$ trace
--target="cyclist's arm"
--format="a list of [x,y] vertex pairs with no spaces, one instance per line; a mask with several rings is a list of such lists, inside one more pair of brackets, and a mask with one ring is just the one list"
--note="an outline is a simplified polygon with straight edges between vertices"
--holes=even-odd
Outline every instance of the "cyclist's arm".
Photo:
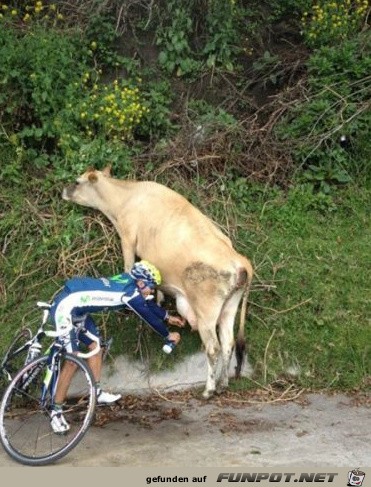
[[162,307],[157,304],[153,296],[151,299],[146,298],[146,302],[152,313],[153,313],[159,318],[164,321],[166,321],[167,320],[169,315],[167,311]]
[[167,312],[151,300],[147,301],[140,295],[138,295],[126,302],[127,306],[130,308],[144,320],[150,327],[164,338],[167,339],[169,336],[169,332],[164,322],[167,316]]

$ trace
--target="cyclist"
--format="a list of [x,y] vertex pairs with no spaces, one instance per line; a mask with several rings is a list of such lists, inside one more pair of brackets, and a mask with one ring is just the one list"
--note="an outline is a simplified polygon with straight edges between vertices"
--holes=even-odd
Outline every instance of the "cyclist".
[[[62,291],[57,294],[52,304],[50,316],[58,332],[68,328],[73,323],[84,322],[84,328],[96,336],[100,335],[90,313],[113,309],[128,308],[132,310],[168,342],[179,343],[180,339],[179,333],[169,331],[165,323],[181,327],[185,326],[185,320],[179,317],[170,315],[165,309],[155,303],[153,296],[155,287],[161,283],[161,276],[159,270],[149,262],[143,260],[135,264],[129,273],[124,273],[108,278],[74,277],[66,282]],[[74,364],[68,363],[61,370],[51,417],[51,425],[55,433],[63,433],[69,430],[69,425],[63,415],[63,405],[69,385],[75,371]],[[96,382],[98,404],[111,404],[121,398],[121,394],[113,394],[103,391],[100,386],[100,381],[102,362],[102,352],[87,359]],[[68,352],[73,353],[78,351],[80,340],[92,351],[97,345],[95,342],[82,334],[80,339],[78,331],[74,326],[65,339],[66,347]]]

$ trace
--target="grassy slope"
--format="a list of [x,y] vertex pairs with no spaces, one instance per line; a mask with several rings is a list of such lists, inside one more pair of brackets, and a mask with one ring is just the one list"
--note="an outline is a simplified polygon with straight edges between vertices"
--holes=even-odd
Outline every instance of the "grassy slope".
[[287,197],[277,196],[272,200],[264,202],[262,213],[254,215],[254,236],[255,246],[252,250],[258,275],[264,284],[276,284],[275,292],[257,289],[252,295],[252,301],[256,303],[252,308],[253,317],[248,326],[251,362],[260,367],[263,377],[271,380],[291,368],[298,376],[300,383],[305,386],[350,388],[359,385],[370,372],[370,349],[371,337],[369,299],[370,280],[369,274],[370,238],[368,192],[353,188],[343,193],[334,212],[314,211],[308,208],[308,196],[297,190]]
[[[215,197],[213,204],[198,194],[199,206],[207,208],[229,230],[239,249],[254,261],[256,276],[251,297],[251,312],[246,326],[250,361],[256,370],[255,379],[260,382],[269,382],[291,373],[302,386],[348,388],[364,385],[370,372],[370,332],[367,293],[370,287],[369,278],[370,232],[367,207],[369,191],[351,187],[340,195],[334,212],[311,208],[316,201],[306,192],[294,190],[287,195],[279,191],[265,192],[263,188],[245,189],[243,195],[236,199]],[[4,210],[0,224],[0,232],[4,253],[1,257],[1,285],[0,318],[3,330],[0,351],[20,324],[29,320],[36,325],[35,300],[47,300],[56,292],[66,276],[84,273],[99,275],[117,272],[122,264],[115,232],[95,212],[74,207],[61,201],[58,188],[52,188],[43,196],[34,189],[38,184],[35,180],[32,187],[17,195],[10,189],[2,191],[1,203]],[[182,345],[172,357],[159,356],[161,345],[148,330],[126,315],[112,314],[104,317],[109,333],[115,335],[115,353],[124,351],[147,360],[153,368],[168,366],[200,346],[199,335],[184,331]]]

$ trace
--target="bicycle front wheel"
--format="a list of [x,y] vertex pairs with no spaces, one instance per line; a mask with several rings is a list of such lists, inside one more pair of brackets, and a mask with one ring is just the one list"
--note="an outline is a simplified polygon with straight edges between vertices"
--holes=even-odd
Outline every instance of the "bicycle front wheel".
[[20,370],[9,385],[4,394],[0,407],[0,439],[4,448],[13,459],[25,465],[45,465],[56,461],[63,457],[81,441],[93,419],[96,401],[96,390],[93,376],[88,366],[82,360],[71,354],[67,353],[61,356],[61,367],[74,365],[76,370],[68,390],[63,410],[64,416],[70,427],[68,431],[62,434],[55,434],[51,426],[51,413],[53,402],[50,390],[41,404],[40,398],[44,380],[48,372],[48,356],[42,357],[30,363]]
[[2,374],[0,385],[0,392],[2,393],[5,388],[9,383],[11,379],[15,376],[16,372],[24,366],[27,355],[28,348],[24,346],[32,338],[32,331],[28,328],[24,328],[18,331],[11,344],[8,348],[5,354],[0,366]]

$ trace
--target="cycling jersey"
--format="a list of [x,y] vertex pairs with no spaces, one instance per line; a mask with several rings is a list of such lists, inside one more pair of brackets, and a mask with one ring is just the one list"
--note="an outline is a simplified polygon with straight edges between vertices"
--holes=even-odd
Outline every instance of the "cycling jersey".
[[[64,288],[55,298],[52,305],[50,314],[58,332],[70,325],[74,318],[78,318],[90,313],[128,308],[132,310],[152,328],[164,338],[168,338],[169,332],[164,322],[168,316],[166,310],[156,304],[153,299],[145,299],[140,292],[135,280],[128,274],[124,273],[108,278],[76,277],[66,281]],[[85,323],[85,327],[95,335],[99,336],[93,320],[90,316]],[[77,339],[74,329],[71,333],[71,350],[75,352]],[[86,338],[85,343],[89,345],[90,340]]]

